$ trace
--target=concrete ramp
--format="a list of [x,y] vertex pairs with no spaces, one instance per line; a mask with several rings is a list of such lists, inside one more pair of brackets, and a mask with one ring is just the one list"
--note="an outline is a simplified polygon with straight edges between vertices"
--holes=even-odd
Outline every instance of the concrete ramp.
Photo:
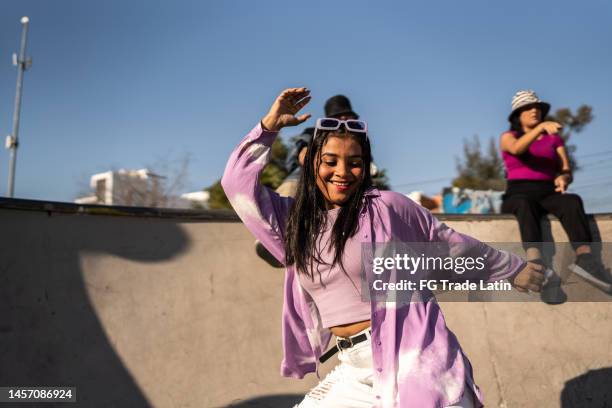
[[[255,256],[252,236],[232,214],[100,207],[1,199],[0,204],[0,352],[0,386],[76,386],[78,403],[70,406],[97,407],[263,407],[290,406],[318,381],[313,374],[302,380],[283,379],[279,374],[281,355],[280,313],[282,298],[283,271],[270,268]],[[540,303],[466,303],[450,302],[442,304],[449,327],[455,332],[473,364],[477,383],[482,387],[488,407],[577,407],[612,398],[604,386],[612,384],[612,303],[603,301],[552,306]],[[487,242],[507,242],[519,240],[515,219],[503,216],[460,217],[446,218],[447,224]],[[603,215],[593,218],[593,228],[602,241],[612,241],[612,216]],[[548,229],[556,240],[567,241],[557,221],[552,220]],[[325,364],[322,376],[334,366],[331,361]]]

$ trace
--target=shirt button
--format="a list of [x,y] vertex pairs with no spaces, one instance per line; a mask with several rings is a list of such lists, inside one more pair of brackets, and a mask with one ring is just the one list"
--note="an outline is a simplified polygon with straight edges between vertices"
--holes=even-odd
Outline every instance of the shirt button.
[[377,344],[377,346],[381,346],[382,342],[381,344],[381,341],[379,341],[375,344]]
[[376,399],[381,399],[380,395],[376,395]]
[[379,372],[382,372],[382,368],[377,368],[378,373]]

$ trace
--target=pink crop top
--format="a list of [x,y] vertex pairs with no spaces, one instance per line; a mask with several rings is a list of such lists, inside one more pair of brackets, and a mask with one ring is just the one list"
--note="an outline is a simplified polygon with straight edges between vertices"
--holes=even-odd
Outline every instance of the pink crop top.
[[361,296],[361,245],[358,234],[347,240],[343,256],[343,262],[344,270],[338,265],[331,266],[335,252],[331,246],[330,239],[333,226],[340,210],[339,208],[327,211],[328,217],[327,222],[317,241],[317,245],[320,250],[320,257],[324,264],[314,264],[314,280],[302,273],[298,273],[299,282],[312,298],[318,309],[321,317],[323,326],[328,328],[340,325],[369,320],[371,312],[370,302],[363,302]]

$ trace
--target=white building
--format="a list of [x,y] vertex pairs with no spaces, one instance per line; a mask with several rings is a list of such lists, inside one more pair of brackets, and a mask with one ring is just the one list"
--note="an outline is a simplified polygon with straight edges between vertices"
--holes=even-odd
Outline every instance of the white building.
[[110,171],[92,175],[90,182],[90,186],[95,194],[88,196],[75,199],[75,203],[88,204],[122,205],[131,206],[164,206],[165,202],[165,198],[159,181],[165,177],[153,173],[146,169],[134,170],[126,170],[122,169],[117,171]]
[[209,209],[208,203],[210,198],[210,193],[207,191],[197,191],[195,192],[185,193],[180,196],[181,200],[187,203],[188,205],[186,208],[200,207],[204,209]]
[[122,169],[117,171],[109,171],[92,175],[90,182],[90,186],[93,191],[93,195],[77,198],[75,202],[81,204],[96,204],[126,206],[172,208],[208,208],[209,193],[205,191],[199,191],[183,194],[179,197],[169,195],[164,189],[163,181],[166,177],[153,173],[147,169],[133,170],[126,170]]

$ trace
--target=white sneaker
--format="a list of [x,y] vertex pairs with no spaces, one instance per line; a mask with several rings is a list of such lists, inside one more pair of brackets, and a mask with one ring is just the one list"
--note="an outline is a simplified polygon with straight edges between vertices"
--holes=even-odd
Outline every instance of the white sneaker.
[[609,283],[603,280],[603,277],[600,277],[598,271],[588,271],[574,262],[567,267],[575,274],[589,283],[605,292],[612,292],[612,285]]

